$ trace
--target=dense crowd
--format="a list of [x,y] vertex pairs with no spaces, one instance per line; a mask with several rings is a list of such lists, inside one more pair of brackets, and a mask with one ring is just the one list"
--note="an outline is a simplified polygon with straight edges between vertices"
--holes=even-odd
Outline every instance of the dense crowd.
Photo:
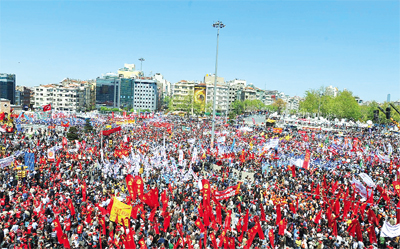
[[[400,222],[399,193],[394,186],[398,179],[399,155],[399,135],[378,133],[367,130],[292,130],[282,133],[277,129],[257,127],[245,129],[222,122],[217,122],[215,146],[210,145],[211,122],[163,118],[136,120],[135,124],[120,124],[121,130],[102,136],[102,131],[117,127],[115,120],[109,119],[99,122],[93,119],[94,130],[86,134],[82,124],[77,126],[79,135],[76,141],[67,140],[68,129],[28,129],[12,133],[1,133],[0,186],[0,248],[197,248],[399,248],[399,236],[389,238],[380,231],[389,225],[393,229]],[[132,208],[129,218],[121,219],[123,213],[112,214],[117,202]],[[27,153],[34,155],[34,170],[25,170]],[[134,189],[126,179],[140,181]],[[145,197],[155,197],[151,202]],[[6,162],[11,158],[11,166]]]

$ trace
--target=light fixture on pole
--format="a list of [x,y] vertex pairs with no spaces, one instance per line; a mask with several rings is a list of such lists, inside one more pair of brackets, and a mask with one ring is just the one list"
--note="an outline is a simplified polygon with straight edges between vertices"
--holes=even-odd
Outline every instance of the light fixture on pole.
[[[145,59],[141,57],[142,58],[137,59],[141,62],[141,69],[139,75],[139,82],[141,91],[140,92],[140,104],[141,106],[142,104],[142,90],[141,77],[143,75],[142,66],[143,61],[145,61]],[[140,116],[140,106],[139,107],[139,111],[138,115]]]
[[220,29],[225,27],[225,26],[222,22],[218,21],[213,24],[214,29],[215,28],[217,28],[217,39],[216,54],[215,73],[214,87],[213,96],[213,115],[212,124],[211,143],[211,148],[213,148],[214,144],[215,132],[215,128],[216,108],[216,103],[217,83],[217,75],[218,57],[218,53],[219,35],[219,31]]

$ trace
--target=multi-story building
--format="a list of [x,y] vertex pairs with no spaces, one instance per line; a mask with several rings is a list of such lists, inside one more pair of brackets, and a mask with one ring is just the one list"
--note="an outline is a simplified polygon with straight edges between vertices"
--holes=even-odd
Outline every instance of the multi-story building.
[[246,87],[242,90],[241,95],[241,99],[242,101],[249,100],[255,100],[257,98],[256,93],[257,93],[255,89],[251,87]]
[[173,95],[172,104],[175,110],[176,109],[183,104],[189,97],[189,99],[193,99],[195,85],[200,84],[198,83],[199,82],[182,80],[178,82],[174,84],[173,83],[172,89]]
[[141,77],[134,80],[134,104],[133,108],[140,111],[145,110],[155,111],[160,109],[159,94],[159,90],[157,85],[157,81],[151,77]]
[[16,78],[15,74],[0,73],[0,98],[4,98],[10,100],[10,102],[11,104],[15,104],[15,98],[16,82]]
[[325,88],[325,94],[332,97],[336,97],[338,93],[339,92],[337,87],[329,86]]
[[[120,90],[119,85],[120,87],[121,80],[117,74],[113,73],[108,73],[100,77],[96,78],[96,108],[99,108],[103,106],[108,107],[113,107],[115,108],[120,106]],[[127,95],[133,96],[132,90],[129,94],[127,91]]]
[[227,82],[226,83],[226,84],[229,88],[228,105],[229,111],[231,107],[233,102],[237,100],[241,100],[241,94],[242,90],[246,87],[246,80],[235,79]]
[[100,108],[103,106],[108,107],[121,108],[129,110],[133,109],[136,110],[147,110],[154,111],[160,109],[160,101],[159,94],[160,90],[157,84],[157,81],[151,77],[127,78],[121,78],[116,74],[108,73],[96,79],[96,108]]
[[121,78],[136,78],[142,75],[143,75],[143,73],[135,69],[135,64],[127,64],[125,63],[123,68],[120,68],[118,71],[118,76]]
[[45,105],[51,104],[52,110],[59,111],[78,112],[82,112],[87,111],[86,107],[86,103],[85,99],[86,97],[85,93],[87,88],[78,84],[49,84],[47,85],[41,85],[34,88],[34,95],[35,97],[34,108],[39,110]]
[[[229,109],[229,87],[224,84],[217,84],[216,93],[216,112],[223,114],[227,114],[227,113]],[[211,83],[206,84],[206,105],[212,107],[213,105],[214,93],[214,81]],[[210,112],[210,110],[206,110],[206,112]]]
[[[215,74],[206,74],[204,77],[204,83],[207,84],[211,83],[214,84],[215,80]],[[225,84],[224,78],[222,77],[217,77],[217,84]]]
[[60,82],[63,86],[67,86],[72,84],[75,85],[79,85],[79,87],[83,88],[83,104],[86,110],[88,111],[93,110],[95,109],[96,93],[96,84],[95,80],[90,80],[84,81],[76,79],[71,79],[67,78]]
[[164,96],[171,96],[172,94],[171,83],[165,79],[161,73],[157,73],[154,75],[154,79],[158,82],[162,84],[162,91]]
[[299,104],[301,100],[301,98],[297,96],[293,96],[295,97],[290,97],[287,101],[286,109],[290,111],[292,110],[297,111],[299,110]]

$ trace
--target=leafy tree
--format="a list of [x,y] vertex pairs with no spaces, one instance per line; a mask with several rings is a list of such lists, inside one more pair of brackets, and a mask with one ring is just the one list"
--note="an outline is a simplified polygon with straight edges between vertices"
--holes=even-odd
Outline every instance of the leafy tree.
[[90,119],[86,119],[86,122],[84,128],[85,133],[89,133],[93,131],[93,126],[91,124]]
[[284,100],[280,99],[276,99],[273,103],[272,105],[276,107],[279,114],[283,109],[285,109],[285,108],[287,104]]
[[78,139],[78,131],[76,127],[72,126],[69,129],[69,133],[68,131],[67,136],[68,140],[73,141]]

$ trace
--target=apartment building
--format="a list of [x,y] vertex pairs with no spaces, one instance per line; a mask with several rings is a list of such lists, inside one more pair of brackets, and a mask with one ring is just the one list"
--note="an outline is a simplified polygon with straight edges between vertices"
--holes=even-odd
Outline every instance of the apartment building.
[[45,105],[51,104],[53,110],[57,111],[80,112],[86,111],[85,100],[85,87],[82,87],[78,84],[49,84],[47,85],[41,85],[34,88],[34,108],[39,110]]

